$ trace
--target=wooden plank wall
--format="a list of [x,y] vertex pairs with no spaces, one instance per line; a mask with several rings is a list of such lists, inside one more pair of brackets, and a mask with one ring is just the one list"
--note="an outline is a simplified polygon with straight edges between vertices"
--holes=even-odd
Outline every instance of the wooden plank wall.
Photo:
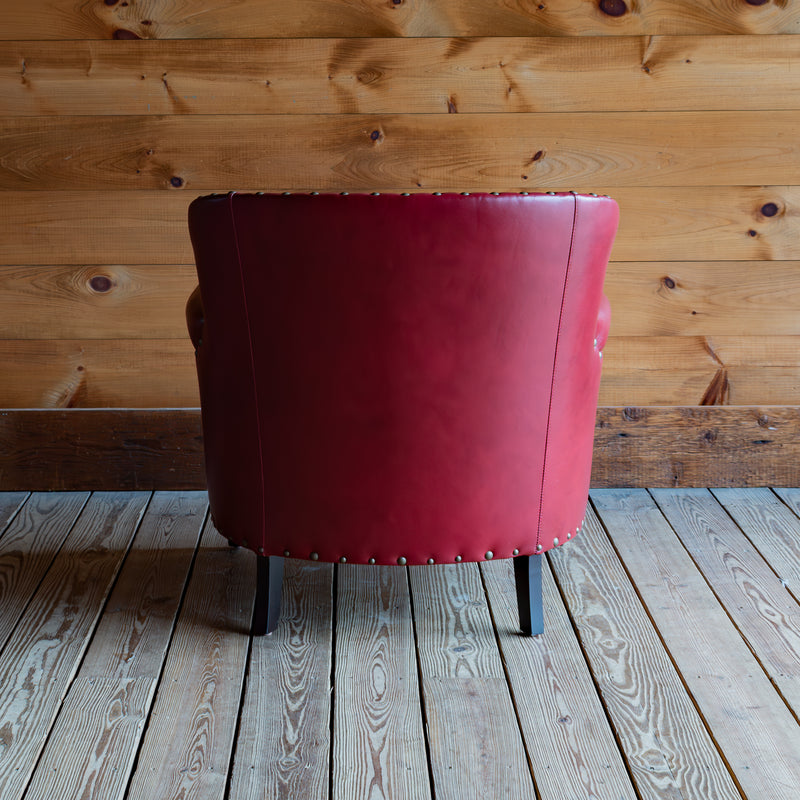
[[314,0],[42,0],[5,0],[0,6],[0,364],[0,408],[177,408],[198,406],[194,364],[183,321],[183,305],[195,282],[185,220],[188,203],[199,194],[232,189],[278,191],[494,191],[577,190],[610,194],[621,205],[621,226],[606,284],[614,312],[600,399],[601,406],[800,405],[800,36],[800,3],[789,0]]

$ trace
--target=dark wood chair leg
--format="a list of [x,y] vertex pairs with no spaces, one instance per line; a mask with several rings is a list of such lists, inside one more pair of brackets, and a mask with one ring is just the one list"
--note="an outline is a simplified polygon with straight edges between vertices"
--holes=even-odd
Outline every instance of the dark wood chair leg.
[[277,625],[279,620],[284,558],[275,556],[265,556],[257,555],[257,585],[253,623],[253,635],[261,635],[271,633]]
[[538,635],[544,633],[544,626],[542,596],[542,556],[519,556],[514,558],[514,571],[520,623],[521,632],[527,636]]

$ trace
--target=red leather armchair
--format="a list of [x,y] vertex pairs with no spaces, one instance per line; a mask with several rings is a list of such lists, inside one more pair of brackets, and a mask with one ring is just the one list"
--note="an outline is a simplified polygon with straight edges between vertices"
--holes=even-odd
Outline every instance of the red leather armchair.
[[188,216],[200,284],[187,305],[188,327],[196,349],[210,505],[216,527],[233,544],[250,548],[258,555],[258,584],[254,632],[272,631],[278,620],[283,559],[287,557],[335,562],[416,565],[514,557],[521,628],[527,634],[542,632],[540,554],[571,539],[582,527],[587,500],[602,350],[608,332],[609,308],[601,287],[619,213],[611,198],[575,194],[249,195],[233,193],[196,199]]

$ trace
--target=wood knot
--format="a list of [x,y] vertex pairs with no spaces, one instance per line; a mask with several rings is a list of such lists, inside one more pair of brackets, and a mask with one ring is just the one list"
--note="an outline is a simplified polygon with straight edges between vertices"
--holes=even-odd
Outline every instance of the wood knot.
[[622,17],[628,10],[625,0],[600,0],[599,7],[602,12],[613,17]]
[[760,210],[761,214],[766,217],[772,217],[776,215],[780,209],[778,205],[774,202],[768,202],[763,205]]
[[107,275],[94,275],[89,281],[89,286],[92,291],[98,293],[106,293],[113,288],[113,281]]
[[169,181],[170,185],[175,188],[179,188],[183,187],[184,183],[184,179],[178,176],[172,176]]
[[113,34],[113,39],[118,40],[139,40],[141,37],[134,32],[126,29],[116,29]]
[[662,285],[667,289],[671,290],[676,288],[676,282],[670,276],[666,276],[662,278]]

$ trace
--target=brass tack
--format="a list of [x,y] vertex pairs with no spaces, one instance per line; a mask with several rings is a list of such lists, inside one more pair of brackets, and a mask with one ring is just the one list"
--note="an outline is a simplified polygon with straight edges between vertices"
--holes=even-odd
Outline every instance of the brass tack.
[[433,192],[433,196],[440,196],[443,194],[440,192]]
[[500,193],[495,191],[491,192],[490,194],[493,196],[499,196]]
[[572,535],[572,533],[568,531],[565,538],[570,539]]
[[286,191],[288,192],[282,192],[282,196],[286,197],[291,196],[291,192]]
[[549,191],[545,194],[552,196],[555,196],[556,194],[557,193],[553,191]]
[[408,192],[404,192],[400,194],[402,195],[400,196],[406,197],[410,196],[410,193]]
[[310,555],[311,560],[316,561],[319,559],[319,554],[316,552],[312,552]]
[[516,556],[519,555],[520,551],[519,548],[514,548],[513,552],[512,550],[512,555]]
[[529,192],[525,191],[518,193],[523,196],[529,196]]
[[539,544],[536,547],[536,552],[541,552],[543,549],[543,545]]
[[485,553],[485,560],[489,560],[493,559],[494,556],[493,551],[490,550]]
[[349,196],[349,192],[340,192],[340,196]]
[[460,562],[462,561],[462,557],[461,555],[457,555],[454,560],[456,562]]
[[407,558],[402,556],[397,559],[397,563],[402,566],[407,564]]
[[558,546],[560,542],[558,537],[555,537],[553,540],[553,544],[554,546]]
[[435,562],[435,560],[431,557],[432,558],[428,558],[427,562],[429,565],[433,565]]
[[257,196],[263,196],[264,194],[264,192],[262,191],[256,193]]
[[468,192],[461,192],[461,195],[464,196],[470,196],[470,193]]
[[370,557],[368,561],[369,564],[372,565],[376,564],[376,560],[374,557]]
[[318,196],[319,194],[319,192],[317,191],[313,191],[309,193],[312,195],[310,196]]
[[283,552],[284,557],[290,557],[290,551],[288,550],[284,550],[284,554]]
[[347,562],[347,558],[344,556],[343,556],[339,558],[339,562],[341,563],[345,563]]
[[263,547],[259,547],[258,550],[259,554],[264,554],[264,549]]
[[373,192],[372,191],[371,196],[380,196],[380,192]]

